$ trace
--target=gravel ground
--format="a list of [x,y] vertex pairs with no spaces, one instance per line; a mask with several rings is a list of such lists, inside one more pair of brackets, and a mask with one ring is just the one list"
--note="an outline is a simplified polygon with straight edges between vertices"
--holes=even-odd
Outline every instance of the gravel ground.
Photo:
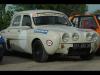
[[32,60],[31,55],[23,54],[17,55],[20,53],[16,54],[18,53],[15,54],[5,55],[3,60],[0,64],[0,71],[100,71],[100,56],[95,56],[93,59],[89,60],[82,60],[78,57],[66,57],[68,58],[64,57],[66,58],[62,57],[56,57],[56,56],[52,58],[49,59],[48,62],[42,63],[34,62],[36,61]]

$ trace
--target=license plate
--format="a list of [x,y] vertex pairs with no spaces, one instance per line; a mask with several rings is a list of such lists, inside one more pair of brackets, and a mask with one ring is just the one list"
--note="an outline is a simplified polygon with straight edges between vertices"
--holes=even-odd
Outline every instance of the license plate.
[[91,44],[87,43],[77,43],[73,44],[73,47],[76,48],[90,48],[91,46]]

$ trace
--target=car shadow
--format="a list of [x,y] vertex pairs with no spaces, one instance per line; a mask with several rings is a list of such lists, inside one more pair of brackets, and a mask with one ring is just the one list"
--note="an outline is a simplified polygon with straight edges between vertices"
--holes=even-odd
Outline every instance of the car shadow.
[[4,57],[2,61],[1,63],[0,61],[0,65],[11,64],[15,64],[28,62],[32,61],[32,59],[31,55],[27,54],[28,53],[23,53],[14,51],[10,52],[6,51],[4,55]]
[[75,61],[73,62],[78,61],[84,61],[78,56],[64,56],[66,55],[62,56],[55,55],[51,56],[48,60],[48,62],[52,62],[59,61],[57,62],[68,61]]
[[[14,51],[10,52],[5,52],[3,61],[0,63],[0,65],[3,64],[1,65],[8,64],[15,64],[19,63],[32,62],[32,61],[35,62],[31,55],[26,53],[25,53]],[[57,55],[53,55],[48,58],[48,61],[45,62],[48,63],[55,62],[59,62],[72,61],[74,62],[79,61],[85,61],[79,58],[81,57],[77,56],[61,56]],[[36,63],[37,63],[37,62],[36,61]]]

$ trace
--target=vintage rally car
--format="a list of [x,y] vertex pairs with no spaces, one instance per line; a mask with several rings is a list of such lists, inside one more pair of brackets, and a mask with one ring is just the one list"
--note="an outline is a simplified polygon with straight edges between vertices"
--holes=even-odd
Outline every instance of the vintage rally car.
[[[100,36],[100,14],[89,14],[87,15],[74,15],[69,17],[69,20],[73,23],[74,27],[88,29],[92,29],[98,33]],[[100,49],[99,51],[100,47],[100,45],[98,50],[97,52],[99,55],[100,51]]]
[[79,29],[75,27],[71,27],[72,25],[72,24],[68,19],[68,18],[64,13],[56,11],[50,10],[29,10],[31,11],[26,11],[16,12],[13,16],[10,26],[8,28],[1,31],[2,35],[2,36],[6,38],[7,48],[10,51],[14,50],[22,52],[31,53],[35,61],[42,62],[47,61],[49,55],[53,55],[57,53],[60,54],[68,55],[72,56],[76,55],[81,57],[83,59],[91,59],[94,55],[97,49],[99,44],[98,41],[100,41],[98,34],[94,31],[90,29]]
[[0,37],[0,63],[3,59],[3,58],[6,47],[4,38],[1,36]]

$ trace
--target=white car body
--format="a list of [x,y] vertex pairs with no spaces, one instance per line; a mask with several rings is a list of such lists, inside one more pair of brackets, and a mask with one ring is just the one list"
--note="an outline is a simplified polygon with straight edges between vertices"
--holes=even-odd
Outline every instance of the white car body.
[[[10,26],[8,28],[1,31],[2,36],[5,37],[7,43],[9,39],[10,50],[14,50],[22,52],[24,52],[32,54],[32,41],[33,43],[35,39],[38,39],[42,41],[40,42],[42,42],[46,52],[48,53],[46,54],[52,55],[56,53],[59,53],[68,55],[69,51],[69,48],[72,48],[74,43],[90,43],[91,45],[90,51],[89,51],[90,53],[94,52],[98,49],[99,43],[98,41],[100,41],[98,34],[94,31],[90,29],[79,29],[74,27],[63,25],[56,25],[58,24],[54,25],[53,24],[51,25],[38,25],[40,26],[35,25],[35,24],[32,18],[34,17],[45,16],[55,16],[66,17],[67,21],[68,20],[67,16],[64,13],[56,11],[48,10],[34,10],[30,11],[24,11],[15,13],[11,22]],[[24,15],[29,15],[31,20],[31,27],[27,26],[22,26],[22,20]],[[91,35],[94,34],[96,35],[96,40],[94,41],[95,40],[88,41],[86,35],[90,33]],[[67,33],[69,38],[67,42],[64,42],[62,38],[62,36],[66,33]],[[76,33],[80,36],[79,37],[77,41],[75,41],[72,39],[72,35],[75,33]],[[15,22],[15,23],[13,22],[14,20],[17,16],[21,15],[19,16],[21,16],[20,21],[21,22]],[[13,26],[13,23],[15,24],[19,24],[19,26]],[[69,21],[68,22],[71,24]]]

